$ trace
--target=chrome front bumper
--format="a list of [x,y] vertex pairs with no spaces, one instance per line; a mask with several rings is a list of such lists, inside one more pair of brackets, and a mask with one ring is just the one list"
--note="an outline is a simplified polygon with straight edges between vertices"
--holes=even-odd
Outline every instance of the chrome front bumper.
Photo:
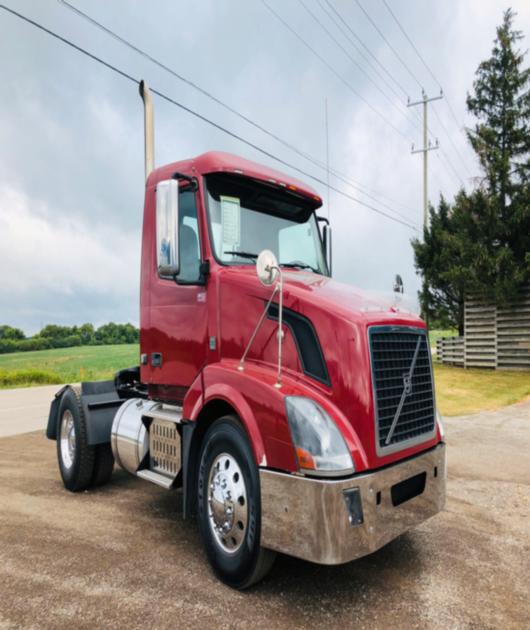
[[[368,474],[360,474],[345,480],[325,480],[260,470],[262,514],[261,537],[262,546],[317,563],[331,565],[344,563],[373,552],[385,545],[396,537],[440,511],[444,507],[446,477],[445,444],[441,443],[433,449],[408,460]],[[353,524],[345,493],[357,488],[362,512],[362,523]],[[397,505],[408,492],[418,492],[418,481],[426,480],[422,492]]]

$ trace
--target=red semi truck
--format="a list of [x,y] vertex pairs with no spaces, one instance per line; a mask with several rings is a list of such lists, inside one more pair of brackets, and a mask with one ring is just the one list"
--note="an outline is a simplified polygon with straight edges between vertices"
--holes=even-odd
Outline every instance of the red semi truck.
[[372,552],[441,510],[445,500],[445,448],[442,428],[436,408],[433,375],[426,325],[416,316],[365,298],[360,291],[331,279],[331,233],[328,225],[319,230],[321,197],[306,184],[264,166],[224,153],[213,152],[154,169],[153,115],[149,90],[142,82],[140,89],[144,102],[146,158],[146,180],[141,267],[140,318],[140,366],[118,372],[114,380],[62,387],[52,402],[46,436],[57,441],[58,466],[66,489],[76,492],[108,482],[115,462],[132,474],[170,490],[180,489],[184,519],[196,514],[209,561],[219,578],[234,588],[246,588],[266,575],[277,552],[328,565],[344,563]]

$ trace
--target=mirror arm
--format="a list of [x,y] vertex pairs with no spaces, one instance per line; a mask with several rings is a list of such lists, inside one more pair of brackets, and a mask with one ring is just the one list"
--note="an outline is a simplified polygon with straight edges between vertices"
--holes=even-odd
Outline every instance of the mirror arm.
[[279,283],[275,286],[279,287],[279,299],[278,322],[278,360],[277,381],[274,387],[281,388],[282,349],[283,335],[283,281],[282,272],[279,266],[277,268],[279,275]]
[[279,289],[278,283],[274,288],[271,296],[267,303],[263,312],[256,326],[252,335],[242,356],[239,363],[238,370],[243,371],[244,369],[244,362],[248,353],[257,334],[264,320],[272,301]]

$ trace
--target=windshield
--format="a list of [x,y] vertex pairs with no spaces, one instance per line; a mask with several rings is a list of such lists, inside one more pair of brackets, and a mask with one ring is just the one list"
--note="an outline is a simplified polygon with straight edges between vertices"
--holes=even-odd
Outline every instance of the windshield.
[[216,258],[224,264],[253,264],[262,249],[271,249],[282,266],[311,270],[324,275],[328,274],[321,243],[319,231],[314,211],[314,203],[303,197],[251,179],[225,174],[215,174],[207,177],[208,209],[211,237]]

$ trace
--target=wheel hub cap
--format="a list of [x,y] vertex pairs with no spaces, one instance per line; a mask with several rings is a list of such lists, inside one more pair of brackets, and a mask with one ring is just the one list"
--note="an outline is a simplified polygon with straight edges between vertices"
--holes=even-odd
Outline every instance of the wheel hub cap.
[[246,488],[241,470],[235,458],[229,454],[223,453],[214,460],[210,470],[208,484],[208,513],[210,525],[217,543],[225,552],[232,553],[238,550],[244,539],[247,527],[248,513]]
[[64,466],[68,469],[72,467],[75,456],[76,445],[75,426],[73,416],[70,410],[66,409],[64,412],[61,421],[60,439],[61,455]]

